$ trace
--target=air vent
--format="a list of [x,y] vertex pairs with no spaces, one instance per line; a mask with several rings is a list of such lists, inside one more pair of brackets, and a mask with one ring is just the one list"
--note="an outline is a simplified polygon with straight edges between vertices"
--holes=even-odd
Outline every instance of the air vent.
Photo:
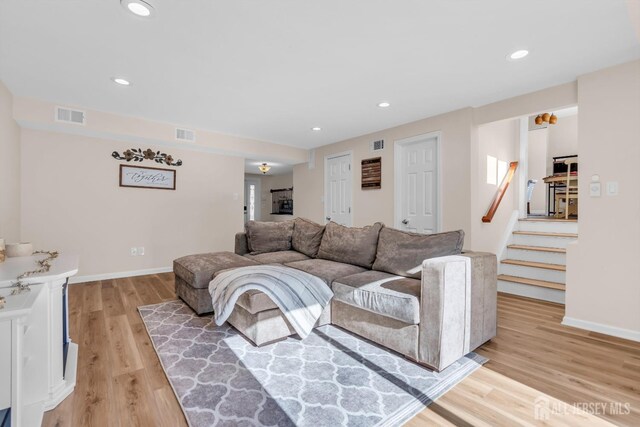
[[176,128],[176,140],[184,141],[195,142],[195,132],[191,130],[186,129]]
[[378,141],[373,141],[371,144],[371,151],[380,151],[384,149],[384,140],[376,140]]
[[85,125],[85,114],[83,111],[75,110],[70,109],[61,107],[56,107],[55,116],[55,120],[59,122],[81,125]]

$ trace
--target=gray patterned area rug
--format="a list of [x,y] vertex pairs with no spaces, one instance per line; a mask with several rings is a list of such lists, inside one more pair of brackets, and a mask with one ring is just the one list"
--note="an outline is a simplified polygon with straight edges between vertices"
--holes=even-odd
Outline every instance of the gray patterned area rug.
[[336,327],[328,325],[318,328],[304,340],[293,337],[258,349],[228,324],[217,327],[210,316],[199,317],[181,301],[173,301],[138,308],[163,367],[181,405],[190,426],[331,426],[396,426],[404,423],[483,364],[487,359],[472,352],[440,373],[433,372],[385,349]]

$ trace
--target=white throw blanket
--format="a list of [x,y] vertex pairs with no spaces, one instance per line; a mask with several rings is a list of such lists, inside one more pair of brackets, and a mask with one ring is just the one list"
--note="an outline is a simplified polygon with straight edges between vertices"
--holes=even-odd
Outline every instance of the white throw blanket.
[[279,265],[262,265],[237,268],[222,272],[209,283],[209,291],[212,297],[215,323],[220,326],[229,318],[239,297],[248,290],[257,290],[267,294],[280,309],[300,337],[304,339],[309,335],[323,310],[333,297],[333,293],[323,280],[306,272]]

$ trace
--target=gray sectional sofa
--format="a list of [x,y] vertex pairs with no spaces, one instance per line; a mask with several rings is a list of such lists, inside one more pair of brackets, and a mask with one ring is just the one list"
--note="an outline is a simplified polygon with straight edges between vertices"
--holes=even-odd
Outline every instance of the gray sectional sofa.
[[[325,226],[300,218],[291,221],[276,223],[248,222],[245,232],[236,234],[235,253],[227,252],[186,256],[174,261],[177,294],[200,314],[212,311],[211,300],[207,287],[210,280],[225,269],[258,264],[281,264],[307,272],[321,278],[334,291],[334,298],[319,320],[317,326],[331,323],[366,338],[437,370],[441,370],[496,335],[497,265],[495,254],[462,252],[464,234],[462,230],[428,235],[409,233],[386,227],[379,223],[361,228],[345,227],[332,222]],[[262,345],[295,333],[276,305],[264,293],[251,291],[242,295],[228,321],[256,344]]]

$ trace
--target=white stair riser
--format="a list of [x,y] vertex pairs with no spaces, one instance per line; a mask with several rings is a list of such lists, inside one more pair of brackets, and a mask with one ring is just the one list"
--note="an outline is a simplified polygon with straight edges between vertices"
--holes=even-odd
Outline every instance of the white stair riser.
[[506,258],[511,259],[527,261],[547,263],[565,265],[566,261],[566,255],[563,253],[547,252],[527,250],[515,249],[507,248]]
[[578,222],[544,221],[518,221],[516,228],[520,231],[552,232],[559,233],[578,233]]
[[550,270],[546,269],[501,263],[499,269],[500,274],[510,275],[513,276],[561,283],[565,283],[565,272],[563,271]]
[[530,246],[555,247],[556,248],[566,248],[568,244],[576,240],[575,238],[562,238],[558,237],[536,236],[529,235],[513,234],[511,244],[525,245]]
[[553,302],[564,304],[565,302],[565,293],[564,291],[540,287],[527,285],[499,280],[498,283],[498,291],[532,298]]

